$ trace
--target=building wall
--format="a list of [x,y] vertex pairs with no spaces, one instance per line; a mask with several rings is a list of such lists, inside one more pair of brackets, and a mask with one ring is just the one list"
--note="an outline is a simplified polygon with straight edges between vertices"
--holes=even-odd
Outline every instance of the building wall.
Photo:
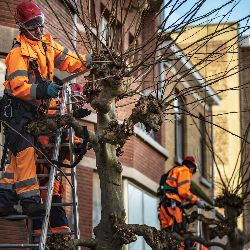
[[[186,55],[190,57],[191,62],[195,65],[200,62],[197,68],[208,82],[213,83],[212,86],[218,93],[221,99],[220,105],[213,107],[213,122],[218,125],[232,132],[237,135],[240,135],[240,95],[239,91],[224,91],[228,89],[239,86],[239,51],[237,39],[237,25],[232,25],[229,23],[226,24],[191,27],[187,28],[185,32],[179,36],[177,43],[184,51]],[[240,148],[240,139],[225,131],[219,128],[214,126],[214,149],[216,153],[216,163],[217,165],[224,179],[225,179],[225,174],[229,179],[232,175],[235,165],[239,168],[240,159],[237,161]],[[221,192],[218,184],[220,181],[216,166],[215,169],[215,184],[217,194]],[[204,62],[200,61],[210,53],[210,57]],[[203,38],[207,36],[211,37],[207,42]],[[216,29],[220,31],[217,35],[213,34]],[[213,79],[219,79],[215,83]],[[228,114],[228,112],[236,112],[234,113]],[[229,69],[230,71],[226,73]],[[230,77],[225,77],[230,75]]]
[[[250,140],[250,136],[249,131],[247,134],[248,127],[250,123],[250,118],[249,114],[250,106],[250,90],[248,86],[249,85],[250,77],[249,67],[250,61],[250,47],[248,43],[246,46],[244,46],[240,47],[240,52],[239,56],[240,60],[240,66],[242,69],[246,68],[246,70],[242,70],[240,74],[240,80],[241,88],[240,95],[241,103],[240,101],[241,107],[240,105],[241,113],[241,135],[248,141]],[[249,203],[249,199],[247,199],[244,211],[244,231],[247,235],[248,234],[250,233],[250,219],[249,210],[250,208]],[[242,161],[249,162],[250,160],[249,154],[250,148],[249,144],[247,142],[244,146],[244,150],[242,154]],[[247,164],[243,169],[243,173],[245,177],[244,180],[246,181],[249,177],[250,175]]]
[[[201,139],[200,124],[200,120],[196,118],[201,115],[207,119],[205,120],[210,120],[211,113],[211,106],[197,101],[197,96],[193,95],[191,90],[191,93],[184,95],[182,99],[185,107],[181,107],[192,113],[195,117],[191,116],[186,113],[183,118],[183,157],[190,155],[194,156],[198,164],[197,173],[193,176],[193,180],[200,186],[202,190],[208,197],[212,197],[212,186],[202,185],[204,178],[211,184],[213,180],[212,173],[212,157],[209,148],[211,145],[207,137],[207,146],[204,147],[206,160],[204,168],[205,169],[204,174],[206,176],[202,176],[201,171],[201,161],[200,157],[201,149],[200,137]],[[176,114],[177,110],[170,106],[167,113],[166,120],[165,130],[166,148],[169,153],[169,157],[166,163],[166,169],[168,170],[174,166],[182,162],[183,158],[178,162],[177,162],[175,150],[177,146],[175,137],[176,129],[175,125],[176,119]],[[165,68],[165,76],[167,80],[172,78],[172,82],[168,84],[165,95],[167,95],[172,91],[173,85],[177,92],[177,93],[182,91],[189,86],[188,79],[182,79],[176,85],[177,79],[176,73],[171,66]],[[210,124],[206,122],[206,130],[209,135],[211,131]],[[174,94],[168,99],[174,98],[176,96]],[[185,81],[185,86],[181,83]],[[190,103],[196,103],[194,104],[188,104]]]

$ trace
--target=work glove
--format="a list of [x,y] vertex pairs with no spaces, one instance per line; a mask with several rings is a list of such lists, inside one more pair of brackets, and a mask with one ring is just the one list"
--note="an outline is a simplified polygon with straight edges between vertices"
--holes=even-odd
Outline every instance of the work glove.
[[48,96],[53,98],[57,98],[60,90],[61,88],[59,85],[52,83],[48,85],[47,90],[47,94]]
[[189,202],[185,202],[181,204],[181,207],[185,209],[189,209],[194,205]]
[[36,86],[36,99],[41,100],[45,99],[54,98],[58,97],[58,93],[61,87],[58,85],[46,79],[41,79]]
[[198,208],[205,209],[206,205],[206,203],[202,200],[198,200],[196,204]]

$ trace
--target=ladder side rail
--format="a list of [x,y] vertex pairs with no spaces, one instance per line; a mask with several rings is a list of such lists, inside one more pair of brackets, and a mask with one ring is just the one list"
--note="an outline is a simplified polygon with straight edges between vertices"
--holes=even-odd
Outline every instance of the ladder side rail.
[[[53,192],[55,179],[57,173],[55,165],[52,165],[51,167],[49,181],[47,194],[46,201],[46,212],[45,216],[43,220],[42,230],[41,233],[39,246],[39,250],[45,250],[48,228],[50,212],[52,201]],[[55,143],[52,156],[52,160],[53,160],[57,161],[58,159],[60,148],[61,141],[62,129],[60,128],[56,133],[55,139]],[[66,103],[65,94],[66,90],[64,85],[62,91],[62,102],[60,106],[60,113],[61,115],[65,114]]]
[[25,249],[29,248],[27,249],[33,249],[33,248],[35,249],[36,248],[37,250],[38,244],[2,244],[1,243],[0,248],[9,249],[23,248]]
[[[75,239],[80,239],[79,221],[78,204],[77,186],[76,171],[76,167],[71,169],[71,180],[73,187],[72,191],[73,211],[74,229],[75,235]],[[70,162],[72,165],[74,161],[75,161],[74,146],[74,132],[73,128],[69,128],[69,138],[70,148],[69,146],[70,154]],[[68,110],[67,108],[68,113],[72,114],[72,107],[71,92],[71,88],[69,84],[67,84],[67,90],[68,88],[67,94]],[[78,246],[77,249],[80,249]]]

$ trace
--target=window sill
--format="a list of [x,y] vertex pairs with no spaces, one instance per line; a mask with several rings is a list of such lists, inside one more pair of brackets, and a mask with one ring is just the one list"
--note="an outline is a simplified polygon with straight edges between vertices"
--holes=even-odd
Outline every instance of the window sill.
[[210,189],[212,188],[212,183],[205,178],[206,177],[200,176],[200,183],[206,187]]

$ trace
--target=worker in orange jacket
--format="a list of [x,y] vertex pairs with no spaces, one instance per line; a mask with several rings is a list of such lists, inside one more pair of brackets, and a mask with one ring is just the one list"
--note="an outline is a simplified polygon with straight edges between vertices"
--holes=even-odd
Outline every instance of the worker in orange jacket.
[[192,194],[190,190],[191,180],[193,175],[196,171],[197,165],[195,160],[193,156],[188,156],[184,158],[181,166],[175,166],[165,175],[165,179],[162,187],[164,194],[163,198],[160,204],[160,212],[159,216],[162,228],[174,230],[180,233],[183,229],[183,210],[182,205],[187,202],[192,205],[196,205],[201,208],[205,208],[205,203],[196,196]]
[[[50,34],[43,35],[44,15],[38,6],[33,1],[27,1],[18,5],[16,11],[16,22],[20,29],[20,35],[16,38],[16,42],[6,58],[7,74],[5,84],[5,93],[4,97],[7,101],[4,107],[4,119],[8,125],[5,132],[7,146],[11,152],[11,163],[7,168],[5,173],[0,181],[0,216],[5,216],[13,212],[13,206],[17,203],[16,195],[17,195],[24,213],[31,216],[41,215],[45,211],[45,207],[41,203],[39,185],[36,176],[36,153],[32,146],[35,142],[35,138],[30,134],[25,131],[25,125],[35,119],[40,105],[45,103],[52,98],[58,97],[60,88],[57,84],[53,83],[54,72],[54,68],[72,73],[80,71],[85,71],[92,60],[91,54],[81,55],[81,60],[71,52],[53,40]],[[83,66],[82,62],[86,63]]]

